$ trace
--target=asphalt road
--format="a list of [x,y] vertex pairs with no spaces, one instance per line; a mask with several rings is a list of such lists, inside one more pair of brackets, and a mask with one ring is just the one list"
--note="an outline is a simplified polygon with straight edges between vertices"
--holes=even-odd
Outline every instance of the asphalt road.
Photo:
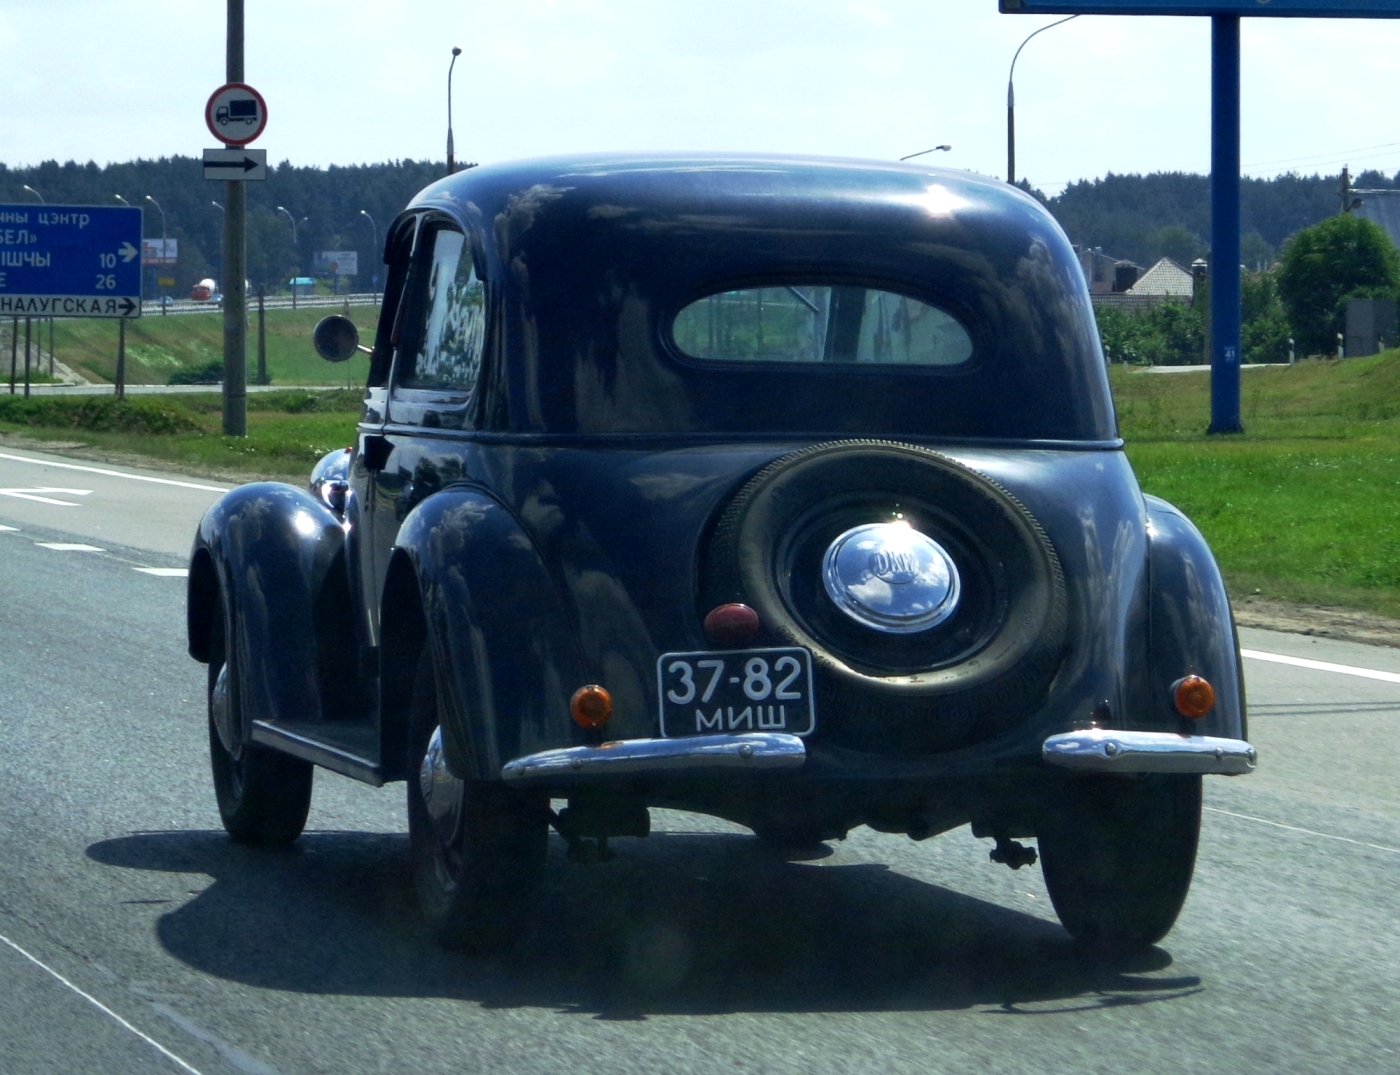
[[[194,523],[218,485],[151,473],[172,485],[1,458],[0,579],[0,1071],[261,1073],[458,1072],[1041,1072],[1400,1072],[1400,651],[1245,630],[1249,650],[1380,672],[1382,679],[1250,658],[1251,737],[1263,754],[1258,774],[1211,781],[1194,890],[1176,930],[1135,966],[1107,971],[1080,963],[1055,920],[1037,869],[1014,872],[987,862],[988,844],[960,831],[922,843],[860,830],[822,859],[789,863],[766,856],[742,828],[658,810],[648,841],[617,841],[613,864],[576,867],[552,847],[545,907],[517,955],[483,962],[435,951],[419,933],[408,888],[401,785],[375,790],[319,773],[309,830],[294,851],[278,854],[234,848],[220,831],[207,775],[201,668],[183,654],[183,579],[139,570],[180,568]],[[36,493],[76,508],[11,495],[36,488],[89,491]]]

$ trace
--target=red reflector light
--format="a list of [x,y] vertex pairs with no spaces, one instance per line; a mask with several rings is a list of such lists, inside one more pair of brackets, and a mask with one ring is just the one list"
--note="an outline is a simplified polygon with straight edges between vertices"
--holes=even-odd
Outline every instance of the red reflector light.
[[723,646],[732,646],[747,642],[758,634],[760,627],[759,617],[753,609],[741,603],[728,603],[716,607],[707,614],[703,622],[703,627],[706,637],[713,643]]
[[1198,675],[1189,675],[1178,680],[1173,686],[1173,700],[1176,708],[1184,716],[1192,720],[1202,718],[1213,708],[1215,697],[1213,688],[1208,681]]
[[582,727],[591,729],[600,727],[606,723],[611,716],[612,704],[609,692],[598,684],[591,684],[580,688],[573,694],[570,704],[570,713],[573,720]]

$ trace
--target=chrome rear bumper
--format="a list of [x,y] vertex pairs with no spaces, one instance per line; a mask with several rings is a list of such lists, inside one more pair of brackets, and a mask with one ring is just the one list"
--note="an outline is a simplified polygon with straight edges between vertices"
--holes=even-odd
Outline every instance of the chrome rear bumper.
[[676,775],[696,774],[720,769],[758,771],[793,769],[804,765],[807,753],[801,737],[778,733],[753,733],[731,735],[713,735],[663,739],[620,740],[599,745],[555,749],[513,759],[502,768],[502,780],[511,785],[557,784],[616,776],[643,776],[653,773]]
[[1047,764],[1071,769],[1115,773],[1184,773],[1241,775],[1254,771],[1258,753],[1247,741],[1214,737],[1106,729],[1090,729],[1056,735],[1045,740],[1041,751]]

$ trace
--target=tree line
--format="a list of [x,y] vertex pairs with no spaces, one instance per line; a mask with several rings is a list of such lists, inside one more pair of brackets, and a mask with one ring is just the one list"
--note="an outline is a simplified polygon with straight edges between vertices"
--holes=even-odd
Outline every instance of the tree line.
[[[1242,181],[1242,259],[1249,271],[1244,282],[1244,356],[1247,361],[1285,361],[1290,336],[1301,354],[1329,352],[1347,295],[1391,293],[1397,284],[1386,276],[1388,241],[1380,230],[1354,217],[1338,218],[1340,176],[1292,175]],[[247,249],[249,282],[272,293],[286,290],[290,277],[310,274],[317,251],[358,251],[360,272],[350,287],[374,290],[385,228],[419,190],[446,174],[444,162],[399,160],[358,166],[297,167],[286,161],[269,168],[267,181],[248,183]],[[105,165],[49,162],[21,169],[0,164],[0,202],[37,204],[31,186],[50,204],[117,205],[117,196],[144,210],[144,235],[162,236],[162,216],[148,195],[164,210],[165,234],[180,241],[178,265],[158,273],[176,279],[172,288],[155,289],[153,269],[147,293],[187,294],[192,284],[206,277],[220,278],[223,183],[204,181],[201,159],[180,156]],[[1073,242],[1148,266],[1164,255],[1184,265],[1208,253],[1209,178],[1185,172],[1145,175],[1116,175],[1073,183],[1052,199],[1032,190],[1057,218]],[[1162,307],[1138,316],[1111,309],[1099,313],[1104,341],[1116,358],[1151,362],[1196,361],[1203,352],[1205,311],[1198,307]],[[1303,258],[1296,238],[1329,218],[1355,222],[1345,234],[1326,232],[1321,242],[1333,255]],[[1299,251],[1295,261],[1313,266],[1307,285],[1288,290],[1288,250]],[[1395,188],[1400,182],[1372,170],[1354,178],[1357,188]],[[1357,263],[1356,250],[1369,252]]]
[[[312,274],[314,254],[323,251],[357,251],[360,272],[351,286],[358,290],[373,290],[372,277],[383,272],[380,260],[385,228],[419,190],[446,174],[443,162],[401,160],[360,166],[297,167],[287,162],[269,168],[267,181],[247,183],[247,237],[248,277],[253,287],[284,293],[292,276]],[[0,203],[38,204],[35,196],[23,188],[32,186],[49,204],[121,205],[116,196],[143,210],[143,233],[148,239],[162,236],[162,216],[148,195],[163,208],[166,235],[179,241],[179,263],[158,273],[176,278],[173,287],[153,290],[154,271],[148,269],[147,294],[188,295],[191,285],[206,277],[221,279],[222,212],[214,203],[223,201],[224,183],[203,180],[202,160],[180,156],[105,165],[47,162],[26,169],[0,165]],[[296,244],[290,221],[276,207],[283,206],[296,221]]]

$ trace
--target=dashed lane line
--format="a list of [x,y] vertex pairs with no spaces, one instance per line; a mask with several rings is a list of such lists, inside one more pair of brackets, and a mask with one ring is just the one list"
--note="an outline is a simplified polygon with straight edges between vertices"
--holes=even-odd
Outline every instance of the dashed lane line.
[[[179,578],[188,578],[189,568],[157,567],[145,566],[117,555],[109,553],[105,549],[83,543],[43,542],[33,542],[37,546],[50,549],[55,551],[104,553],[113,559],[126,564],[136,571],[158,577]],[[20,532],[18,528],[0,524],[0,532]]]
[[1354,666],[1314,660],[1248,649],[1241,649],[1241,655],[1251,659],[1293,666],[1307,669],[1348,675],[1391,683],[1400,683],[1400,673],[1390,672]]
[[1388,853],[1400,855],[1400,849],[1318,831],[1273,821],[1267,819],[1206,806],[1203,810],[1307,835],[1351,844]]
[[82,989],[56,970],[50,967],[4,935],[0,935],[0,943],[4,944],[48,974],[156,1050],[190,1075],[200,1075],[199,1071],[160,1043],[136,1027],[93,996]]
[[103,468],[31,458],[23,456],[0,452],[0,459],[40,466],[53,467],[125,479],[203,491],[223,493],[229,491],[229,488],[123,472]]

